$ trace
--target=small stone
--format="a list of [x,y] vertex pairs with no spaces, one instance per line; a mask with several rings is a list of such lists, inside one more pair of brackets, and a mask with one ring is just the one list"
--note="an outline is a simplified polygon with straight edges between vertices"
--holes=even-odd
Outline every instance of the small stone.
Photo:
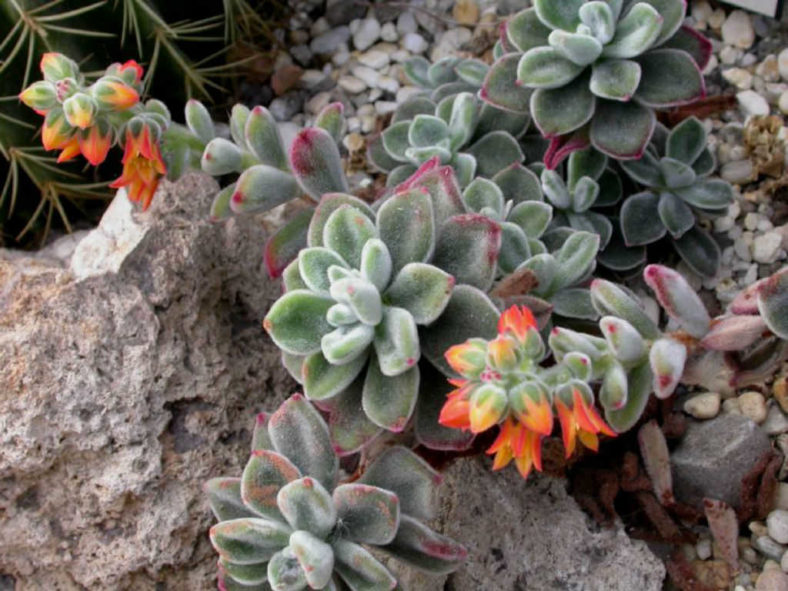
[[776,508],[783,510],[788,510],[788,483],[780,482],[778,484],[778,488],[776,496]]
[[780,570],[772,569],[764,570],[758,577],[755,587],[756,591],[788,591],[788,576]]
[[390,23],[385,23],[381,29],[381,37],[384,41],[389,42],[396,42],[399,38],[399,34],[396,27],[393,23],[389,22]]
[[397,19],[397,23],[396,25],[398,33],[402,36],[412,33],[416,33],[418,30],[418,25],[412,11],[406,11],[401,13]]
[[783,572],[784,572],[788,571],[788,551],[786,551],[781,559],[780,563],[780,567]]
[[417,33],[408,33],[402,38],[401,43],[403,48],[414,54],[422,54],[428,49],[429,45],[423,37]]
[[413,86],[403,86],[396,94],[396,102],[401,104],[417,96],[423,95],[424,91],[420,88]]
[[356,49],[360,51],[364,51],[370,47],[380,38],[381,30],[381,26],[377,20],[373,18],[368,18],[361,21],[353,35],[353,42]]
[[341,26],[313,38],[310,44],[310,48],[314,54],[332,54],[337,51],[341,44],[346,43],[350,38],[350,29],[346,26]]
[[719,66],[719,61],[716,55],[712,54],[710,57],[706,66],[703,70],[702,73],[707,76],[712,74],[711,73],[716,71]]
[[728,65],[732,65],[738,62],[742,54],[742,50],[731,46],[726,46],[719,52],[719,61],[723,64]]
[[719,414],[720,408],[720,395],[717,393],[708,392],[694,396],[685,402],[683,408],[685,412],[698,419],[710,419],[715,417]]
[[748,524],[748,530],[752,533],[757,537],[762,537],[768,535],[768,528],[764,522],[758,521],[753,521]]
[[374,107],[377,114],[382,116],[387,114],[392,113],[397,109],[398,105],[395,101],[377,101],[374,103]]
[[755,32],[750,17],[745,11],[739,10],[733,10],[722,25],[722,36],[724,43],[743,49],[747,49],[751,47],[755,40]]
[[741,90],[747,90],[752,87],[753,77],[750,72],[742,68],[731,68],[726,70],[722,74],[723,78]]
[[[778,405],[771,405],[768,410],[766,418],[760,427],[770,436],[779,435],[788,432],[788,419],[781,410]],[[748,285],[754,282],[752,280]]]
[[788,90],[785,90],[780,96],[778,100],[778,107],[781,113],[788,116]]
[[357,78],[348,75],[344,75],[339,78],[338,83],[339,86],[346,91],[352,94],[357,94],[363,92],[367,87],[365,83]]
[[331,102],[331,93],[326,91],[314,95],[306,104],[305,107],[306,112],[310,114],[315,115]]
[[782,244],[782,234],[778,231],[772,231],[758,236],[754,239],[752,253],[753,258],[756,262],[763,263],[771,263],[777,260]]
[[722,27],[724,23],[726,18],[726,14],[724,10],[719,8],[714,11],[708,19],[708,23],[711,28],[718,30]]
[[358,152],[364,148],[365,143],[364,139],[360,134],[356,133],[349,133],[343,140],[343,144],[349,152]]
[[713,13],[713,10],[710,4],[705,0],[699,0],[701,1],[694,2],[691,9],[691,16],[695,19],[696,23],[704,23],[704,27]]
[[390,61],[389,54],[383,51],[377,50],[371,50],[366,52],[358,57],[358,61],[364,66],[377,70],[382,69],[389,65]]
[[774,383],[772,389],[772,394],[784,412],[788,412],[788,376],[783,375],[777,378]]
[[466,25],[474,25],[478,21],[480,12],[475,0],[457,0],[454,5],[452,12],[452,16],[459,24]]
[[784,81],[788,82],[788,48],[784,48],[778,56],[778,69],[781,77]]
[[745,184],[753,180],[754,174],[754,168],[752,162],[748,159],[728,162],[723,165],[720,171],[720,176],[725,180],[733,184]]
[[710,538],[701,538],[697,543],[695,547],[696,554],[700,560],[706,560],[710,558],[712,554],[712,544]]
[[780,509],[774,509],[768,516],[766,522],[768,530],[768,535],[777,542],[783,544],[788,544],[788,511]]
[[394,94],[399,90],[400,86],[399,82],[393,78],[386,76],[380,76],[377,83],[377,87],[384,91]]
[[741,415],[742,414],[741,409],[739,405],[738,399],[734,398],[730,398],[722,401],[722,412],[728,414],[733,413]]
[[786,549],[785,547],[777,542],[767,535],[767,536],[756,537],[754,544],[755,549],[759,551],[762,555],[775,560],[780,560]]
[[776,82],[780,80],[780,75],[778,59],[776,55],[771,54],[766,56],[760,64],[756,68],[755,73],[766,81],[769,82]]
[[760,392],[751,391],[741,394],[738,398],[739,404],[742,414],[752,420],[757,424],[762,423],[766,418],[767,414],[767,410],[764,396]]
[[765,98],[753,90],[748,90],[737,93],[736,97],[741,111],[746,115],[769,115],[770,111],[769,104]]
[[379,73],[371,68],[364,66],[356,66],[351,69],[352,75],[365,83],[367,87],[373,88],[377,86],[378,81],[380,77]]

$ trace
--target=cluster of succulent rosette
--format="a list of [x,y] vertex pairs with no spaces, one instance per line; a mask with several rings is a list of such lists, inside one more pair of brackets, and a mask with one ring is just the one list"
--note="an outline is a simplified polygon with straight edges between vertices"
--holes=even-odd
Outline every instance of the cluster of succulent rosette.
[[[430,491],[440,478],[416,454],[396,443],[446,451],[470,449],[477,435],[495,428],[493,469],[514,463],[523,477],[542,468],[541,445],[558,423],[567,458],[581,445],[596,452],[601,441],[636,426],[652,393],[664,399],[681,383],[717,390],[737,388],[767,376],[788,354],[788,267],[750,287],[715,319],[681,275],[662,265],[648,264],[646,245],[667,240],[694,271],[712,277],[717,271],[720,250],[696,218],[725,211],[734,197],[729,184],[708,178],[715,166],[702,122],[690,117],[670,131],[656,121],[655,109],[691,102],[705,93],[701,71],[708,57],[708,41],[681,25],[687,8],[684,0],[534,0],[533,7],[514,15],[502,29],[492,66],[475,59],[410,60],[403,70],[425,93],[400,106],[387,129],[368,142],[370,163],[388,174],[387,187],[372,204],[350,194],[339,145],[345,126],[342,104],[330,104],[288,144],[266,108],[236,105],[230,114],[229,137],[220,136],[207,108],[195,100],[186,105],[184,126],[173,122],[163,104],[139,101],[142,70],[135,64],[114,65],[89,88],[73,62],[62,56],[45,56],[44,78],[21,95],[23,101],[45,115],[44,144],[70,158],[80,151],[94,164],[104,159],[111,143],[125,136],[124,175],[116,182],[147,207],[161,175],[175,178],[196,167],[224,182],[209,213],[216,220],[300,200],[301,207],[265,245],[265,262],[271,277],[281,277],[285,292],[268,310],[263,326],[282,353],[283,364],[303,389],[270,416],[259,416],[251,456],[242,477],[210,480],[206,490],[219,523],[210,532],[218,553],[221,589],[393,589],[398,582],[364,545],[431,572],[449,572],[460,565],[466,550],[422,525],[433,516]],[[653,311],[628,287],[594,276],[598,268],[608,277],[641,277],[662,307]],[[361,453],[361,476],[343,473],[337,458]],[[541,138],[528,131],[532,118]],[[389,446],[378,458],[365,455]],[[537,152],[544,162],[527,162]]]

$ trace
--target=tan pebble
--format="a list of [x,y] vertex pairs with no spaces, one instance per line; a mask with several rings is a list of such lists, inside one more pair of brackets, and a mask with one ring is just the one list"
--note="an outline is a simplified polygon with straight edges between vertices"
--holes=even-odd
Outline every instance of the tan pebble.
[[734,398],[730,398],[722,401],[722,412],[726,414],[742,414],[738,399]]
[[788,591],[788,576],[779,569],[766,569],[759,575],[755,587],[756,591]]
[[784,412],[788,413],[788,376],[782,376],[775,380],[772,391],[774,397]]
[[698,419],[708,419],[716,417],[719,413],[720,407],[720,394],[713,392],[708,392],[694,396],[685,402],[683,408],[686,413]]
[[344,138],[343,143],[347,149],[351,152],[357,152],[361,150],[364,146],[364,138],[359,134],[354,132],[348,135]]
[[475,0],[458,0],[455,4],[452,12],[454,20],[463,25],[473,25],[478,21],[480,12]]
[[758,521],[753,521],[748,524],[748,529],[754,534],[758,537],[767,536],[768,534],[768,529],[766,525],[762,522]]
[[767,409],[764,396],[758,392],[752,391],[741,394],[738,399],[742,414],[758,424],[762,423],[766,419],[767,413]]

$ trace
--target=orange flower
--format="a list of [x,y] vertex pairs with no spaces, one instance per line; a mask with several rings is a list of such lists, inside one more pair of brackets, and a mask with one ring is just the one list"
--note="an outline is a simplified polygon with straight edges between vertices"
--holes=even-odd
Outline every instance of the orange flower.
[[61,109],[53,109],[46,116],[42,129],[42,143],[46,151],[64,148],[73,137],[74,130],[68,123]]
[[459,374],[469,378],[478,376],[485,368],[487,351],[487,342],[481,339],[470,339],[464,343],[450,347],[446,352],[444,356],[451,368]]
[[70,160],[80,154],[80,139],[74,134],[67,142],[67,143],[61,146],[62,150],[57,159],[57,163],[61,163]]
[[517,468],[523,478],[527,478],[533,468],[542,471],[541,450],[541,435],[530,430],[516,420],[509,418],[501,426],[500,432],[496,440],[487,451],[488,454],[495,454],[493,470],[498,470],[508,465],[513,458]]
[[121,176],[109,186],[115,188],[127,187],[128,197],[132,202],[141,202],[143,211],[148,209],[161,177],[166,171],[158,143],[152,140],[150,129],[146,124],[136,136],[127,130],[125,149],[123,159],[123,171]]
[[112,131],[107,123],[98,122],[86,131],[79,135],[79,149],[83,155],[92,165],[96,166],[105,160],[112,144]]
[[615,438],[616,433],[607,425],[597,412],[593,405],[588,403],[578,389],[574,389],[571,408],[564,403],[558,395],[555,399],[555,404],[561,425],[563,442],[565,449],[566,457],[569,458],[575,450],[577,437],[584,446],[596,452],[599,446],[598,434],[602,433]]
[[451,428],[466,430],[470,428],[470,408],[469,395],[472,385],[466,380],[449,380],[451,384],[456,386],[457,388],[448,394],[447,401],[444,405],[439,416],[439,423],[444,426]]
[[112,80],[102,79],[95,83],[91,89],[91,93],[94,98],[102,108],[118,111],[122,111],[130,108],[139,102],[139,94],[135,89],[124,83]]
[[130,72],[134,72],[134,83],[138,84],[141,82],[143,74],[143,68],[134,60],[129,60],[122,64],[118,68],[118,73],[125,79]]
[[538,325],[532,312],[526,307],[511,306],[507,310],[503,312],[499,319],[498,328],[499,335],[503,335],[507,330],[515,335],[521,342],[525,342],[529,328],[534,328],[538,330]]

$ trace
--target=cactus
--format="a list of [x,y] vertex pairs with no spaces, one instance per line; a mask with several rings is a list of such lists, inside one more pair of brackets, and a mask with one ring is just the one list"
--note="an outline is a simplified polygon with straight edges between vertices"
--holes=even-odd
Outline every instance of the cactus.
[[[441,325],[467,321],[450,313],[456,303],[472,297],[493,308],[482,291],[491,286],[500,240],[500,227],[485,218],[466,214],[450,215],[448,195],[434,188],[434,199],[427,188],[416,186],[403,189],[381,204],[376,213],[357,198],[341,194],[324,195],[308,227],[308,245],[284,273],[286,293],[274,303],[263,323],[276,345],[287,355],[295,378],[303,383],[306,396],[328,409],[353,406],[348,401],[358,399],[353,426],[333,429],[336,446],[343,454],[357,451],[383,430],[399,432],[406,427],[415,410],[419,396],[421,350],[446,350]],[[424,175],[420,182],[446,181]],[[466,283],[458,293],[453,292],[455,283]],[[469,319],[466,324],[480,326],[480,322]],[[447,180],[456,186],[453,176]]]
[[434,489],[441,477],[411,451],[402,447],[390,447],[370,465],[356,482],[339,482],[339,461],[331,447],[327,427],[320,414],[299,395],[291,396],[271,415],[259,414],[255,430],[251,456],[240,478],[213,478],[204,487],[217,522],[210,530],[210,540],[219,555],[219,589],[265,589],[298,591],[304,589],[395,589],[396,579],[365,547],[372,547],[415,568],[434,573],[448,573],[459,567],[468,553],[460,544],[429,529],[423,522],[434,517]]
[[701,73],[711,54],[710,42],[682,23],[686,12],[684,0],[649,0],[641,2],[568,0],[564,2],[534,0],[533,6],[511,17],[501,31],[499,57],[487,73],[480,96],[495,106],[517,112],[529,111],[542,135],[551,140],[544,163],[552,169],[569,153],[592,145],[598,150],[616,159],[639,159],[645,151],[655,128],[655,109],[691,103],[705,95],[705,84]]
[[621,166],[627,174],[646,190],[626,198],[621,209],[620,221],[623,238],[626,246],[640,246],[652,243],[668,235],[676,250],[685,262],[699,275],[714,276],[719,268],[720,249],[708,233],[696,225],[695,210],[711,215],[723,214],[733,201],[733,188],[724,180],[706,178],[714,171],[715,161],[707,145],[707,134],[701,122],[691,116],[669,132],[660,126],[651,145],[640,160],[622,162]]
[[[18,94],[34,79],[36,65],[43,54],[59,52],[68,54],[87,72],[99,72],[112,58],[124,61],[133,56],[148,66],[142,89],[154,90],[170,103],[192,94],[208,97],[222,89],[217,79],[238,72],[239,61],[225,64],[220,51],[227,43],[213,31],[233,23],[249,23],[242,30],[247,39],[262,33],[265,25],[244,0],[234,0],[222,3],[226,13],[214,6],[183,7],[151,0],[126,0],[122,2],[61,0],[48,3],[30,0],[0,2],[0,52],[0,95],[9,98]],[[17,241],[34,234],[43,241],[51,227],[61,226],[70,232],[72,215],[93,217],[103,209],[102,201],[112,198],[106,182],[114,172],[111,166],[104,167],[98,175],[86,175],[81,167],[68,164],[58,167],[56,159],[37,146],[36,121],[27,108],[6,100],[0,110],[0,175],[7,180],[0,191],[0,221],[4,236],[14,236]],[[172,84],[173,76],[162,75],[169,72],[184,84]],[[182,43],[187,37],[190,43],[187,51]]]
[[528,117],[493,116],[484,112],[484,105],[470,92],[461,92],[442,99],[437,105],[427,99],[417,97],[401,105],[394,115],[391,125],[370,146],[370,159],[378,168],[389,173],[388,186],[396,186],[412,175],[421,165],[435,157],[443,164],[451,165],[455,171],[461,187],[467,186],[476,176],[491,177],[513,162],[521,163],[524,157],[516,139],[527,131]]

